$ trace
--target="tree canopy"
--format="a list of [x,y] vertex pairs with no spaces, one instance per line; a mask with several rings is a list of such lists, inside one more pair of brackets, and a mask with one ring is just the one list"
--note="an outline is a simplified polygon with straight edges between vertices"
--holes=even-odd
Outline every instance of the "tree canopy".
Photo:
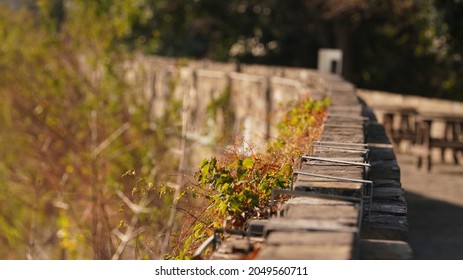
[[301,0],[295,1],[257,0],[246,1],[242,0],[221,1],[205,0],[177,0],[173,1],[159,0],[145,0],[150,16],[136,24],[130,37],[131,44],[138,42],[146,52],[171,56],[182,56],[226,61],[235,60],[247,63],[255,63],[316,68],[318,48],[341,48],[344,52],[344,76],[359,87],[458,100],[463,100],[463,82],[459,77],[463,74],[461,58],[463,39],[460,31],[463,24],[463,2],[458,0],[448,1],[429,0],[401,1],[346,0],[342,1]]
[[[130,50],[141,49],[144,53],[178,57],[205,58],[214,60],[316,68],[318,48],[340,48],[344,51],[343,75],[359,87],[403,93],[458,100],[463,100],[463,81],[459,78],[463,73],[462,59],[463,39],[460,31],[463,26],[463,0],[423,0],[387,1],[367,0],[303,0],[289,1],[267,0],[234,0],[226,1],[204,0],[131,0],[119,5],[114,0],[80,1],[94,7],[118,28],[119,39]],[[31,6],[48,6],[48,15],[60,22],[64,21],[66,11],[73,8],[75,0],[23,1]]]

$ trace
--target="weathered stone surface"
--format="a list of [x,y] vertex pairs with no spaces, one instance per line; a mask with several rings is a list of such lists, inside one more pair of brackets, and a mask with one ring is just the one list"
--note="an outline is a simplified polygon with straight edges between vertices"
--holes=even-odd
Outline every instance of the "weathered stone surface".
[[[304,190],[308,190],[311,188],[329,188],[333,190],[333,193],[336,193],[336,189],[343,190],[362,191],[365,183],[357,182],[352,182],[348,180],[325,178],[301,174],[298,174],[297,180],[294,184],[294,189]],[[317,165],[303,164],[300,171],[314,174],[331,176],[350,179],[363,179],[364,175],[364,167],[360,166],[342,166],[333,164],[329,165]]]
[[320,206],[310,205],[286,205],[282,210],[282,216],[287,218],[298,219],[308,219],[331,220],[336,220],[340,221],[344,223],[349,223],[355,225],[357,222],[359,214],[359,211],[357,207],[342,205],[335,206],[333,205]]
[[376,160],[370,162],[371,166],[370,173],[370,178],[373,180],[391,180],[400,181],[400,168],[396,160]]
[[343,232],[280,232],[272,232],[268,237],[261,252],[258,254],[257,259],[338,259],[342,260],[356,258],[355,254],[356,234]]
[[345,106],[339,105],[335,106],[331,106],[329,109],[329,112],[335,114],[350,114],[358,116],[361,116],[363,111],[363,106],[359,104],[355,104],[357,105]]
[[372,239],[395,240],[399,240],[406,241],[408,238],[408,225],[407,221],[406,216],[398,216],[390,214],[386,214],[376,213],[372,212],[369,218],[365,217],[363,218],[361,230],[361,235],[360,235],[362,239]]
[[390,224],[392,223],[402,225],[406,227],[407,225],[408,227],[407,217],[403,215],[399,216],[391,214],[379,213],[372,212],[370,216],[368,216],[368,213],[364,213],[364,216],[362,225],[375,224]]
[[391,144],[391,143],[389,139],[386,134],[384,127],[380,124],[369,124],[366,130],[366,134],[368,135],[366,143],[370,143]]
[[358,189],[340,188],[342,186],[340,186],[336,184],[336,188],[322,187],[314,187],[300,186],[296,186],[293,188],[297,191],[315,192],[318,193],[323,194],[340,196],[356,198],[361,198],[364,196],[364,192],[363,188]]
[[258,255],[256,259],[261,260],[346,260],[351,259],[354,254],[354,251],[352,247],[348,245],[338,246],[304,246],[282,245],[280,246],[268,246],[264,247]]
[[[361,166],[355,166],[349,165],[351,166],[341,165],[324,165],[322,164],[318,165],[306,164],[301,165],[301,171],[306,172],[333,176],[346,178],[359,179],[363,179],[365,167]],[[303,174],[299,176],[304,176]]]
[[308,168],[310,168],[310,166],[328,166],[326,167],[332,166],[336,166],[341,167],[341,168],[346,167],[348,168],[352,166],[356,166],[360,167],[357,169],[363,169],[366,167],[359,165],[354,165],[357,164],[368,164],[366,163],[365,163],[363,158],[349,158],[345,157],[347,158],[329,158],[329,160],[333,160],[349,162],[347,163],[341,163],[331,162],[327,160],[315,160],[311,159],[310,161],[307,160],[303,161],[302,166],[304,166]]
[[411,248],[407,242],[402,241],[380,240],[361,240],[360,243],[359,258],[365,260],[405,260],[412,259],[412,252]]
[[364,136],[362,135],[353,135],[349,134],[347,135],[341,134],[338,134],[334,135],[323,135],[320,140],[321,141],[339,142],[342,143],[363,143],[364,141]]
[[338,176],[334,174],[345,174],[343,175],[350,174],[349,178],[363,179],[364,171],[365,167],[361,166],[348,165],[332,163],[325,162],[327,163],[313,164],[303,164],[301,167],[301,171],[308,172],[323,174],[335,176]]
[[364,130],[363,125],[357,124],[353,124],[349,121],[344,122],[332,120],[332,122],[330,123],[325,123],[324,126],[326,132],[329,128],[329,133],[327,134],[334,134],[338,133],[347,134],[351,134],[349,133],[356,134],[354,133],[363,134]]
[[360,143],[356,140],[363,140],[363,134],[362,134],[358,132],[351,132],[347,131],[343,130],[345,131],[341,131],[329,133],[324,134],[321,139],[323,141],[330,141],[344,143]]
[[371,205],[368,202],[364,207],[366,212],[370,211],[371,209],[371,212],[376,212],[392,214],[397,215],[406,215],[407,211],[407,206],[405,201],[396,200],[398,201],[390,200],[376,200],[374,199]]
[[328,134],[334,135],[335,134],[341,133],[345,135],[350,133],[355,134],[363,134],[364,130],[363,126],[359,125],[354,125],[349,122],[344,122],[346,123],[340,122],[336,122],[332,121],[334,122],[330,124],[326,123],[324,124],[325,132],[328,128],[330,131]]
[[264,233],[265,226],[268,222],[270,220],[266,219],[264,220],[250,220],[249,223],[247,231],[251,236],[262,236]]
[[250,242],[251,241],[246,238],[239,238],[241,239],[228,240],[228,242],[224,244],[223,249],[219,250],[220,251],[231,253],[243,254],[247,254],[248,253],[252,250],[252,246]]
[[356,233],[340,232],[305,232],[282,231],[270,233],[265,242],[265,245],[279,245],[283,244],[288,245],[300,245],[304,244],[309,245],[337,245],[335,244],[344,245],[353,245],[355,241],[356,237]]
[[362,162],[366,161],[367,153],[362,151],[346,150],[346,148],[327,145],[321,145],[314,147],[314,151],[311,155],[315,157],[321,157],[335,159],[344,160],[349,161]]
[[369,149],[369,158],[371,161],[380,160],[396,160],[396,157],[394,151],[392,147],[376,147],[370,146]]
[[235,236],[229,236],[225,242],[220,243],[218,248],[213,253],[209,259],[218,260],[237,260],[241,259],[254,258],[255,252],[259,250],[262,246],[264,239],[259,237],[249,237],[251,238]]
[[405,193],[404,189],[396,187],[376,187],[375,185],[373,193],[373,197],[382,198],[403,198]]
[[360,159],[357,161],[348,158],[344,158],[342,159],[332,159],[335,160],[344,161],[348,163],[342,163],[330,162],[326,160],[316,160],[304,161],[301,166],[302,169],[315,169],[317,168],[322,170],[320,171],[325,171],[336,170],[334,171],[343,170],[352,170],[356,171],[359,170],[363,172],[366,166],[358,165],[356,165],[357,163],[362,164],[364,163]]
[[349,128],[356,127],[362,130],[364,129],[366,123],[366,119],[363,117],[357,114],[351,114],[345,113],[339,112],[341,113],[329,113],[326,120],[325,124],[332,125],[335,127],[338,125],[339,129],[345,126],[344,128]]
[[[329,151],[324,153],[322,152],[317,152],[312,155],[312,156],[317,157],[331,159],[335,160],[348,161],[352,162],[361,163],[365,162],[365,156],[359,156],[353,153],[345,153],[332,151],[331,154]],[[315,160],[310,160],[310,162],[314,161]],[[303,162],[307,162],[306,160]],[[325,163],[327,163],[326,160]],[[323,161],[318,161],[321,162]]]
[[380,179],[373,179],[374,186],[375,190],[379,188],[389,188],[387,187],[396,188],[402,188],[402,186],[400,182],[396,180]]
[[284,204],[287,205],[299,205],[326,206],[350,206],[355,207],[356,203],[350,201],[346,201],[337,199],[331,199],[312,197],[294,197],[289,200]]
[[320,171],[329,172],[332,170],[335,171],[359,171],[363,172],[365,168],[365,166],[360,165],[356,165],[356,163],[364,163],[362,162],[356,162],[348,159],[344,160],[348,163],[337,162],[333,162],[336,160],[340,160],[338,159],[331,159],[334,161],[322,160],[315,159],[311,159],[309,160],[305,160],[302,165],[301,169],[319,169]]
[[355,191],[359,191],[363,190],[364,184],[355,182],[347,182],[336,180],[311,177],[307,176],[300,175],[299,179],[292,186],[297,190],[306,190],[312,188],[323,188],[321,189],[332,188],[334,193],[336,193],[336,189],[339,189],[340,191],[347,190]]
[[333,231],[352,232],[356,232],[357,228],[350,223],[346,223],[342,221],[330,220],[312,220],[300,219],[278,218],[274,218],[269,220],[268,224],[266,224],[264,234],[268,234],[275,231]]
[[366,224],[362,225],[361,234],[361,239],[376,239],[393,240],[397,240],[406,241],[408,238],[408,227],[405,225],[392,222],[393,217],[391,217],[391,222],[387,224]]

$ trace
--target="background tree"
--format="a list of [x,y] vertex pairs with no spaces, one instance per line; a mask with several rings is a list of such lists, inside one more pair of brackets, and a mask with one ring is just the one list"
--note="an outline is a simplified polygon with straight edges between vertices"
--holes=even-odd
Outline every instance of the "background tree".
[[[121,34],[118,39],[129,50],[141,49],[146,53],[180,57],[205,58],[222,61],[231,61],[316,68],[318,48],[340,48],[344,51],[343,75],[359,87],[458,100],[463,100],[463,82],[460,78],[463,70],[461,55],[463,39],[459,31],[463,23],[462,10],[463,2],[456,0],[449,1],[433,0],[402,1],[354,0],[304,0],[288,1],[266,0],[233,0],[222,2],[211,0],[154,0],[128,1],[116,7],[109,1],[82,1],[88,5],[98,6],[98,13],[107,13]],[[72,6],[73,0],[34,1],[23,0],[31,6],[34,2],[47,3],[52,7],[48,14],[61,22],[65,17],[66,6]]]
[[341,48],[344,52],[344,76],[360,87],[459,100],[463,100],[461,75],[461,36],[459,32],[462,22],[461,1],[441,1],[433,0],[405,1],[343,0],[317,1],[235,0],[224,2],[205,0],[188,1],[184,0],[169,1],[153,0],[146,2],[153,16],[140,25],[135,26],[132,41],[140,42],[146,52],[172,56],[182,56],[227,61],[232,60],[244,62],[316,68],[318,48]]

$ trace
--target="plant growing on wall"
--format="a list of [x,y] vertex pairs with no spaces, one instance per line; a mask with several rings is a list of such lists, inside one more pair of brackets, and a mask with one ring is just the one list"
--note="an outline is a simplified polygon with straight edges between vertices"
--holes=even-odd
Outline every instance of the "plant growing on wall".
[[197,184],[190,190],[193,195],[202,197],[206,202],[206,207],[202,215],[205,219],[195,226],[192,235],[195,239],[190,238],[189,242],[179,249],[182,257],[186,257],[185,251],[192,250],[211,233],[214,228],[228,227],[233,228],[244,228],[248,219],[253,218],[265,218],[268,212],[270,194],[274,188],[289,188],[291,180],[292,172],[298,163],[299,156],[310,151],[311,143],[321,135],[322,125],[330,99],[316,100],[308,98],[295,103],[287,113],[279,125],[279,137],[270,143],[263,152],[255,153],[251,150],[242,152],[237,148],[242,143],[238,143],[221,156],[203,160],[195,177]]

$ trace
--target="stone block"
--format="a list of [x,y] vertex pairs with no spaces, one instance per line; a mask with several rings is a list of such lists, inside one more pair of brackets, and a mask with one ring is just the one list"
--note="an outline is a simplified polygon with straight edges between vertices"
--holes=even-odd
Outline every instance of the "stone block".
[[380,240],[360,240],[360,246],[359,253],[360,259],[367,260],[405,260],[412,259],[412,250],[408,243],[402,241]]

